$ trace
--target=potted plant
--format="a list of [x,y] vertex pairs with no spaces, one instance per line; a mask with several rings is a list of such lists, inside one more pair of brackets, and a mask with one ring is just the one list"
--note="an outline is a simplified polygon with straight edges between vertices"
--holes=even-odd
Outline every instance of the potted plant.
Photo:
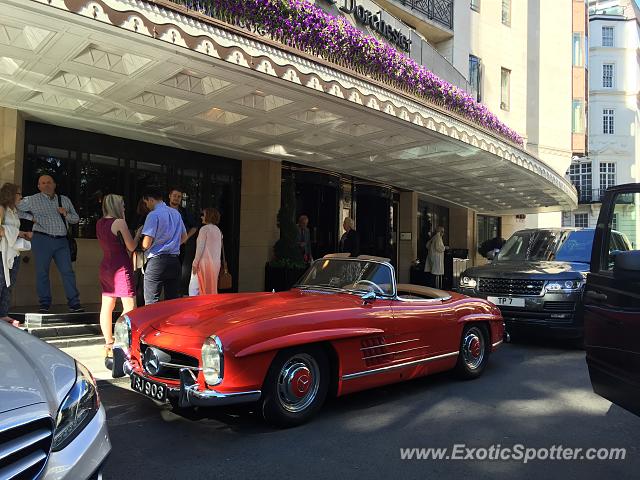
[[274,246],[274,258],[265,265],[265,291],[284,291],[289,289],[307,269],[307,265],[304,261],[302,252],[297,243],[297,226],[295,221],[296,207],[294,179],[287,179],[283,182],[282,191],[282,204],[278,214],[278,224],[280,231],[280,237]]

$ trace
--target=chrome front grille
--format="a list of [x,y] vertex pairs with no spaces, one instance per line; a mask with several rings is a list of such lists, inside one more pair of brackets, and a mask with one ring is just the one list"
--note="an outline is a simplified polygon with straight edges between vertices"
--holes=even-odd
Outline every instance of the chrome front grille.
[[[140,356],[145,372],[155,377],[170,379],[179,380],[180,369],[185,368],[196,370],[200,367],[198,359],[182,353],[169,350],[146,344],[147,343],[140,343]],[[145,363],[145,353],[150,347],[160,354],[159,363],[159,370],[157,373],[149,371],[150,370]]]
[[542,293],[544,286],[544,280],[512,279],[490,278],[479,278],[479,283],[478,288],[479,292],[489,294],[518,295],[525,295],[536,296]]
[[51,448],[53,436],[53,424],[51,418],[46,417],[15,425],[10,425],[0,431],[0,479],[33,479],[38,477],[46,464]]

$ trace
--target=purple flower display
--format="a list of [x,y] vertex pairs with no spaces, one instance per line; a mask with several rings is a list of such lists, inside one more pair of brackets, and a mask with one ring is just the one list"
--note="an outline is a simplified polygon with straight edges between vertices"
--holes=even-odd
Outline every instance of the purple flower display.
[[518,145],[523,146],[523,138],[503,123],[482,104],[477,102],[469,93],[439,78],[429,70],[401,52],[374,37],[364,33],[343,18],[330,15],[318,7],[304,0],[169,0],[227,23],[251,30],[278,42],[350,69],[454,112]]

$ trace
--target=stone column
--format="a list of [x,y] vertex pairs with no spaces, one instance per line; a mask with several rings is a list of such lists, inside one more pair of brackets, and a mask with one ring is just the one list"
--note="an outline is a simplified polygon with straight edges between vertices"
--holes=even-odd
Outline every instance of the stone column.
[[450,208],[449,244],[450,248],[468,249],[471,262],[475,264],[476,240],[476,216],[474,211],[464,208]]
[[264,290],[265,263],[271,259],[273,246],[279,237],[279,230],[277,226],[277,214],[280,208],[281,188],[281,162],[264,160],[242,160],[242,175],[240,217],[239,286],[239,291],[243,292]]
[[417,257],[418,221],[417,222],[418,202],[418,194],[415,192],[402,192],[400,195],[399,218],[398,265],[397,271],[398,283],[410,283],[410,270],[411,264]]
[[24,152],[24,121],[19,111],[14,109],[0,107],[0,185],[6,182],[16,183],[20,184],[22,180],[22,175]]

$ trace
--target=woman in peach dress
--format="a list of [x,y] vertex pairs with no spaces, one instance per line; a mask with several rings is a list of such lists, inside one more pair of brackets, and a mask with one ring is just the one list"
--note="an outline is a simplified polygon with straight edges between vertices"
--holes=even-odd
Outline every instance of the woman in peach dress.
[[219,274],[221,266],[221,252],[223,236],[217,225],[220,220],[220,214],[218,210],[214,208],[204,208],[202,216],[202,221],[203,225],[198,233],[195,257],[192,266],[192,272],[197,275],[200,295],[209,294],[217,294],[217,287]]

